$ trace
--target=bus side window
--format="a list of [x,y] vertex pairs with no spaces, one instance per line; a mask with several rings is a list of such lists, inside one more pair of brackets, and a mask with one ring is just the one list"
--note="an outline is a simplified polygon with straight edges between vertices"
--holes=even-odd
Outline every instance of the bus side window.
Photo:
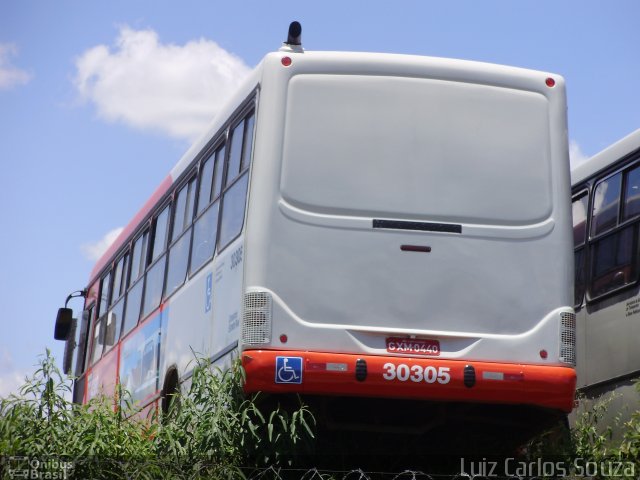
[[243,120],[232,130],[229,150],[229,154],[227,174],[225,186],[228,186],[238,175],[240,171],[242,154],[243,136],[245,121]]
[[[597,184],[594,193],[591,223],[591,236],[596,238],[590,240],[591,275],[589,285],[589,293],[591,300],[635,282],[638,278],[637,260],[638,256],[638,221],[622,225],[620,214],[622,178],[622,171],[613,176],[608,178]],[[622,205],[632,205],[629,208],[633,211],[633,199],[628,197]],[[626,217],[626,210],[622,218]]]
[[114,277],[113,281],[111,305],[108,314],[106,322],[105,343],[107,348],[113,346],[118,340],[120,335],[123,317],[124,307],[124,293],[126,289],[127,268],[129,256],[126,252],[117,262],[114,271]]
[[623,221],[629,220],[640,215],[640,167],[637,167],[627,173],[623,211]]
[[240,170],[243,171],[248,167],[250,162],[253,145],[253,138],[254,122],[255,116],[253,113],[245,119],[245,126],[243,148],[242,158]]
[[573,201],[572,206],[573,227],[574,247],[575,276],[574,303],[575,307],[581,305],[585,292],[586,283],[585,246],[587,227],[588,198],[588,192],[584,191]]
[[75,377],[80,377],[84,372],[87,366],[87,349],[90,343],[89,337],[93,320],[93,316],[95,308],[95,305],[91,305],[87,309],[83,311],[83,315],[79,332],[75,373]]
[[100,299],[98,311],[98,316],[104,315],[107,311],[107,309],[110,304],[111,282],[111,273],[110,270],[107,274],[102,277],[100,287]]
[[248,173],[246,173],[238,180],[224,193],[222,203],[222,217],[220,225],[220,236],[219,240],[220,250],[222,250],[241,233],[244,222],[244,218],[248,180]]
[[183,284],[186,278],[189,256],[191,233],[191,225],[193,217],[193,211],[196,181],[194,177],[178,191],[174,205],[172,237],[171,245],[169,251],[169,255],[167,271],[167,277],[164,295],[165,298],[169,296]]
[[[248,183],[248,168],[252,153],[254,122],[254,113],[250,113],[235,129],[232,135],[232,143],[230,147],[226,185],[222,200],[220,228],[218,244],[220,252],[239,235],[244,224],[244,220]],[[240,136],[244,140],[237,140]],[[236,177],[240,174],[240,178]]]
[[90,364],[93,365],[101,358],[103,350],[104,344],[104,321],[106,316],[99,318],[95,324],[93,330],[93,335],[92,339],[91,346]]
[[217,199],[220,195],[222,190],[222,182],[224,170],[224,162],[226,149],[224,144],[216,151],[214,178],[213,182],[214,182],[212,197],[213,200]]
[[140,315],[143,288],[144,284],[144,261],[146,257],[148,234],[148,229],[134,241],[131,257],[130,275],[129,284],[130,286],[126,296],[126,301],[122,331],[122,336],[126,335],[128,332],[136,326]]
[[218,230],[219,198],[222,182],[222,176],[224,169],[225,145],[221,145],[206,161],[206,165],[210,165],[211,169],[211,185],[200,183],[199,203],[203,198],[202,189],[208,189],[209,195],[206,205],[198,205],[198,216],[194,222],[190,264],[189,271],[192,274],[199,270],[214,255]]
[[104,330],[109,306],[111,302],[112,284],[112,273],[110,269],[101,279],[100,284],[98,310],[97,315],[98,319],[94,327],[93,336],[93,340],[91,344],[91,353],[90,358],[91,360],[91,365],[101,358],[104,348]]
[[226,182],[224,186],[228,186],[248,167],[251,157],[252,145],[253,141],[254,115],[252,112],[234,128],[231,133],[231,138]]
[[159,307],[162,296],[164,284],[166,259],[165,250],[166,252],[167,230],[170,208],[168,204],[154,220],[151,249],[151,254],[149,260],[150,265],[146,273],[144,297],[142,308],[142,317],[144,318]]
[[203,162],[200,171],[200,176],[197,209],[197,214],[200,214],[209,204],[211,197],[211,192],[214,169],[214,156],[213,154]]
[[190,266],[190,271],[193,275],[206,261],[212,258],[214,253],[217,234],[219,200],[216,200],[196,221],[194,225],[193,243]]

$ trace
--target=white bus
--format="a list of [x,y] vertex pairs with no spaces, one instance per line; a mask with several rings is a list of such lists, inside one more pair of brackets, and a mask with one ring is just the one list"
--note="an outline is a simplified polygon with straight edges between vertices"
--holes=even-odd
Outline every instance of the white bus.
[[[190,376],[195,351],[220,364],[239,356],[246,372],[246,392],[302,395],[327,415],[344,415],[345,406],[353,403],[368,423],[376,415],[390,420],[400,407],[393,400],[406,399],[418,410],[409,423],[425,430],[454,410],[457,422],[490,415],[518,426],[535,426],[573,410],[575,387],[575,348],[572,273],[570,188],[564,79],[558,75],[476,62],[393,54],[305,51],[293,38],[278,51],[266,55],[201,138],[188,151],[92,271],[81,324],[68,343],[75,348],[75,399],[82,402],[123,382],[143,408],[158,408]],[[63,327],[57,337],[68,338]]]
[[638,234],[640,222],[640,129],[627,136],[572,170],[575,265],[575,303],[577,322],[578,387],[588,400],[609,397],[608,393],[616,393],[608,410],[615,415],[630,407],[636,410],[638,397],[632,383],[640,377],[640,355],[636,344],[640,336],[640,257]]

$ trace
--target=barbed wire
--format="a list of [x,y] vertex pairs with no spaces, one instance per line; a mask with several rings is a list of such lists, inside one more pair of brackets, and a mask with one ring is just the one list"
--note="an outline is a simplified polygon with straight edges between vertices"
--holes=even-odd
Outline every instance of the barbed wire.
[[[314,468],[306,470],[275,467],[267,467],[259,470],[251,469],[251,474],[245,477],[248,480],[485,480],[487,477],[480,475],[472,475],[464,473],[448,474],[441,474],[427,473],[417,470],[406,470],[399,472],[366,472],[361,469],[354,469],[345,471],[329,470],[325,470]],[[497,480],[525,480],[526,477],[510,476],[491,476]]]

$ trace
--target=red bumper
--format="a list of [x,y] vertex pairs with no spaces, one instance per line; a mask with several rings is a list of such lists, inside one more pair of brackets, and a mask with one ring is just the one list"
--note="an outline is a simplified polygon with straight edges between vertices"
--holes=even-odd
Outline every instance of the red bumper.
[[576,381],[575,369],[565,367],[464,361],[435,358],[412,358],[292,351],[247,350],[242,353],[242,361],[246,374],[245,392],[250,393],[260,391],[275,393],[287,393],[420,399],[438,401],[453,401],[534,405],[569,412],[573,409]]

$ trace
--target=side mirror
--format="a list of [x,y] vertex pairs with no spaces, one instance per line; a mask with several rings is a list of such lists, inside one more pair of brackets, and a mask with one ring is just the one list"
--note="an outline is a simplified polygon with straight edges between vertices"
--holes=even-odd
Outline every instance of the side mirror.
[[68,340],[72,325],[73,321],[72,316],[73,313],[71,308],[60,308],[57,315],[54,333],[54,338],[57,340]]

